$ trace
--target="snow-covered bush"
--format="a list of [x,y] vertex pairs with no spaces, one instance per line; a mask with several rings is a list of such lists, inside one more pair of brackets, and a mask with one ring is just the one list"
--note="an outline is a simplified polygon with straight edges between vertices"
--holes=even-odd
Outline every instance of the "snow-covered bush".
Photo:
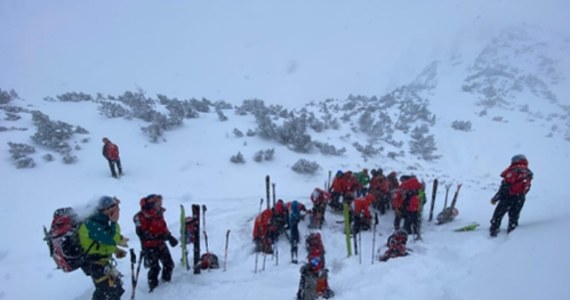
[[15,164],[17,168],[32,168],[36,165],[33,159],[27,156],[31,154],[35,153],[35,148],[29,145],[20,143],[14,143],[8,142],[9,150],[11,157]]
[[228,119],[226,115],[225,117],[225,115],[221,109],[216,109],[216,113],[218,114],[218,119],[221,121],[227,121]]
[[316,141],[313,141],[312,144],[315,148],[319,149],[319,151],[323,154],[328,155],[339,156],[343,155],[346,151],[344,147],[340,149],[338,149],[333,145]]
[[456,130],[465,131],[467,132],[472,130],[472,123],[469,121],[462,121],[456,120],[452,122],[451,127]]
[[55,151],[61,154],[69,153],[72,150],[66,141],[70,139],[74,133],[73,126],[67,123],[60,121],[51,121],[48,116],[38,111],[32,111],[32,120],[37,129],[36,133],[31,137],[34,142],[47,148]]
[[238,153],[230,158],[230,161],[233,163],[240,164],[244,164],[245,162],[245,160],[241,152],[238,152]]
[[0,89],[0,104],[7,104],[13,100],[19,98],[17,94],[14,90],[6,91]]
[[268,161],[269,161],[273,160],[274,152],[275,152],[274,149],[267,149],[265,150],[261,150],[255,153],[253,159],[257,162],[262,162],[263,160]]
[[91,95],[80,92],[79,93],[75,92],[70,92],[60,95],[56,96],[56,97],[59,101],[66,102],[74,102],[91,101],[94,99]]
[[363,157],[374,157],[380,154],[381,150],[379,147],[379,149],[375,148],[371,145],[370,144],[365,146],[360,145],[358,142],[354,142],[352,145],[356,148],[355,149],[361,153]]
[[234,127],[233,133],[236,137],[240,138],[244,136],[243,131],[242,133],[239,129],[235,128]]
[[318,171],[320,167],[318,163],[309,161],[304,159],[301,159],[295,163],[292,167],[292,170],[298,173],[303,174],[309,174],[313,175],[314,174]]
[[108,101],[100,101],[98,107],[98,111],[103,115],[109,118],[114,118],[125,117],[129,115],[129,110],[123,107],[121,104]]
[[441,157],[435,154],[437,149],[435,144],[435,140],[433,135],[426,135],[429,133],[429,129],[427,125],[423,125],[420,127],[415,127],[412,132],[410,144],[410,153],[422,159],[428,161],[432,161]]

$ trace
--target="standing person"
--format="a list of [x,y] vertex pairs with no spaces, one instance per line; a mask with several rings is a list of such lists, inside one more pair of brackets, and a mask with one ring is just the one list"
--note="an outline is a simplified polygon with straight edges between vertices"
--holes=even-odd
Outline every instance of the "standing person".
[[121,279],[122,275],[116,268],[116,263],[112,256],[114,253],[116,258],[122,258],[126,256],[126,252],[117,246],[128,247],[128,239],[123,237],[118,222],[120,214],[119,206],[120,200],[114,197],[104,196],[99,199],[96,212],[87,218],[81,225],[79,229],[79,238],[80,244],[85,254],[85,261],[81,267],[85,274],[91,277],[95,286],[95,290],[92,296],[92,300],[118,300],[124,292]]
[[109,165],[112,175],[112,177],[117,178],[117,174],[115,170],[115,164],[117,167],[119,176],[122,176],[123,173],[119,153],[119,147],[115,144],[112,143],[109,139],[105,137],[102,140],[104,144],[102,152],[104,157],[108,160]]
[[422,185],[415,176],[404,176],[406,175],[400,177],[401,185],[400,184],[403,202],[399,212],[403,214],[404,220],[404,230],[409,234],[417,233],[419,226],[419,217],[420,197],[419,195],[420,189],[424,189]]
[[162,280],[167,281],[171,280],[174,263],[166,243],[167,240],[172,247],[176,247],[178,243],[177,239],[172,236],[164,219],[164,214],[165,210],[162,206],[162,195],[151,194],[141,199],[140,202],[141,209],[133,218],[136,228],[136,232],[141,242],[141,246],[146,265],[150,268],[147,275],[149,288],[151,293],[159,284],[158,277],[161,270],[159,262],[162,264]]
[[309,227],[321,229],[322,225],[325,220],[325,211],[327,203],[331,200],[331,194],[319,188],[315,188],[311,194],[309,199],[313,202],[313,207],[311,211],[311,221]]
[[357,197],[364,197],[368,192],[368,185],[370,181],[370,177],[367,168],[365,168],[360,172],[356,173],[356,177],[358,184],[358,188],[356,192]]
[[508,212],[509,221],[507,231],[508,234],[517,227],[520,214],[525,202],[526,195],[530,189],[533,177],[533,173],[528,167],[528,160],[524,155],[519,154],[512,157],[510,166],[505,169],[500,175],[503,179],[499,190],[491,200],[491,204],[499,203],[495,209],[493,216],[491,220],[490,235],[493,237],[497,236],[503,216]]

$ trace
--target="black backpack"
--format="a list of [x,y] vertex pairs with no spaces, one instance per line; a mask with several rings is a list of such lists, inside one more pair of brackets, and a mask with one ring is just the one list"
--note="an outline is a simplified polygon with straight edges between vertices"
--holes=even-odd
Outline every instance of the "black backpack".
[[60,269],[66,272],[71,272],[77,269],[83,264],[85,255],[79,241],[78,230],[82,222],[78,216],[71,207],[57,209],[54,213],[49,232],[44,225],[44,238],[50,250],[50,255],[54,260],[58,269]]

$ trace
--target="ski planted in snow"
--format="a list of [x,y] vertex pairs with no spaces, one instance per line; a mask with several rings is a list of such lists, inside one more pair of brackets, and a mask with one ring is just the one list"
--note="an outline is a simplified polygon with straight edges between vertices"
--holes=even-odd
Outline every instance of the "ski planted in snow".
[[[193,264],[194,266],[199,265],[200,261],[200,205],[196,204],[192,204],[192,212],[194,224],[194,237],[193,260]],[[200,274],[201,272],[200,268],[194,268],[194,274]]]
[[351,228],[350,215],[350,211],[349,204],[346,202],[343,203],[343,209],[344,221],[345,229],[344,227],[346,241],[347,253],[347,257],[350,257],[352,254],[350,236],[351,238]]
[[429,217],[428,221],[431,222],[433,218],[433,212],[436,198],[438,185],[438,180],[437,178],[433,180],[432,195],[430,210]]
[[[267,174],[265,178],[266,188],[266,193],[267,209],[270,209],[270,176],[268,175]],[[275,205],[275,204],[276,203],[272,204]]]
[[228,229],[226,233],[225,247],[224,254],[224,260],[223,271],[226,271],[227,262],[228,248],[229,243],[230,229]]
[[188,260],[188,253],[187,244],[190,242],[187,237],[188,233],[186,231],[186,218],[184,205],[181,204],[180,207],[181,211],[180,218],[180,232],[181,252],[182,250],[181,259],[182,265],[189,271],[190,267]]
[[379,222],[378,213],[375,213],[374,218],[373,234],[372,247],[371,264],[374,264],[374,260],[375,248],[376,238],[377,226]]

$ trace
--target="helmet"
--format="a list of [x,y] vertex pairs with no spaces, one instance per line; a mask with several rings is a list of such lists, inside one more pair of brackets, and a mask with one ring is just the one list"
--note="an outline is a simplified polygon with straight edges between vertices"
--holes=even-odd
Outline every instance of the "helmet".
[[117,199],[114,197],[107,196],[103,196],[98,200],[97,209],[100,211],[105,211],[113,207],[119,203],[118,199]]
[[511,160],[511,164],[519,163],[519,162],[523,161],[527,161],[527,159],[525,155],[521,154],[516,154],[518,155],[514,155]]

